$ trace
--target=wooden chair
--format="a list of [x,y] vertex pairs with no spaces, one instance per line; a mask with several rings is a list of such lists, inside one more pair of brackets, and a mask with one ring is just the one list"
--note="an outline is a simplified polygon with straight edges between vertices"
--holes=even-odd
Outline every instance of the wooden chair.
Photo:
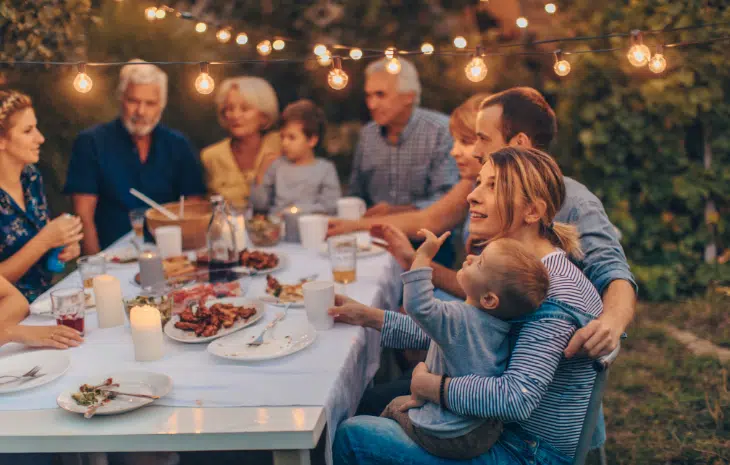
[[[611,353],[600,358],[594,361],[593,366],[597,373],[592,392],[590,398],[587,412],[574,458],[573,465],[584,465],[586,457],[590,448],[592,438],[596,425],[601,406],[609,369],[618,356],[620,349],[620,343]],[[604,445],[600,446],[600,461],[601,465],[606,465],[606,457]]]

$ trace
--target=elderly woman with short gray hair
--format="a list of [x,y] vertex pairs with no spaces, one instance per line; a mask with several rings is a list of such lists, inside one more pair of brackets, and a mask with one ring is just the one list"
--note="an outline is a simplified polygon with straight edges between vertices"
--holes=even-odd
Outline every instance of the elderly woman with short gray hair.
[[267,81],[258,77],[241,76],[227,79],[223,82],[216,97],[219,124],[230,134],[226,138],[205,148],[200,155],[206,174],[206,181],[209,192],[213,194],[220,194],[231,204],[238,207],[247,206],[252,183],[260,181],[269,166],[281,153],[281,140],[278,131],[270,131],[279,118],[278,100],[275,91]]

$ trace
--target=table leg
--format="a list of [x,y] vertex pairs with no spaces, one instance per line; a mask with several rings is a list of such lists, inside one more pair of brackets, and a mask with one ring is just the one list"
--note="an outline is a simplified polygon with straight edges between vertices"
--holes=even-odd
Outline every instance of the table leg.
[[310,465],[310,450],[306,449],[302,450],[279,450],[273,451],[273,465]]

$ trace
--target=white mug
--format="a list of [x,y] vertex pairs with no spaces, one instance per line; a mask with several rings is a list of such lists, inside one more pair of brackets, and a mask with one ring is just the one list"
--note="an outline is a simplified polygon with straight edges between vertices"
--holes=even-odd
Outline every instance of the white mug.
[[301,243],[305,248],[316,249],[320,248],[324,242],[327,233],[328,225],[328,218],[323,215],[303,215],[299,217],[299,232]]
[[182,232],[180,226],[163,226],[155,229],[155,238],[160,254],[163,259],[170,257],[182,256]]
[[334,283],[330,282],[316,281],[304,283],[302,287],[304,299],[304,303],[308,320],[317,331],[331,329],[334,324],[334,318],[328,314],[328,309],[334,306],[335,300]]
[[345,197],[339,199],[337,202],[337,214],[339,218],[350,220],[356,220],[361,218],[365,213],[367,208],[365,201],[357,197]]

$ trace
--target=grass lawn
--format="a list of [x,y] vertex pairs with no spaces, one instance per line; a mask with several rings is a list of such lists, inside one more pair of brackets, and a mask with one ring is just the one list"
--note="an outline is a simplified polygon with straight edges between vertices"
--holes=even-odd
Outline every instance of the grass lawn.
[[[661,304],[642,304],[618,360],[609,375],[609,383],[604,399],[608,436],[606,448],[609,464],[730,464],[730,400],[728,366],[723,367],[717,360],[693,355],[659,329],[648,324],[652,321],[665,321],[703,337],[730,347],[730,316],[727,310],[730,305],[730,298],[713,296],[704,299],[698,299],[677,305]],[[598,464],[597,456],[590,456],[588,463]]]

